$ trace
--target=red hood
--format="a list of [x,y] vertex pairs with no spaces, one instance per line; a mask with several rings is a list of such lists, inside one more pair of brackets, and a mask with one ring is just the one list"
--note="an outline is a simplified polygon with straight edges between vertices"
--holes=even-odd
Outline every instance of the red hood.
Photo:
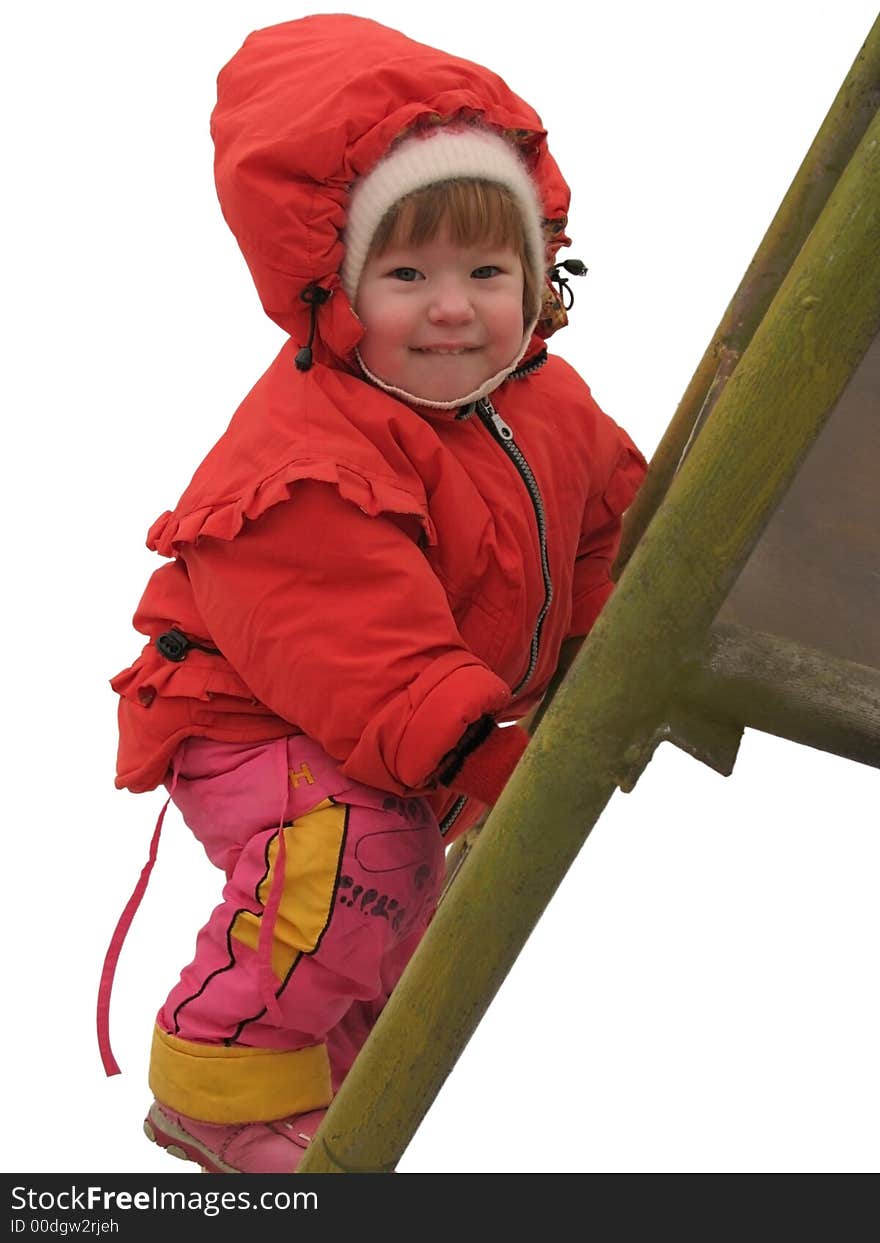
[[[307,338],[309,313],[299,294],[312,281],[334,291],[317,316],[316,354],[347,361],[363,330],[339,283],[349,189],[354,180],[371,169],[397,138],[419,125],[477,118],[516,141],[541,194],[546,222],[548,265],[559,247],[570,243],[564,233],[570,192],[549,152],[540,117],[497,76],[485,68],[414,41],[371,20],[345,15],[317,15],[255,31],[219,74],[217,103],[210,122],[215,148],[215,178],[222,211],[241,248],[267,314],[299,343]],[[567,321],[558,298],[549,283],[537,334],[545,338]]]

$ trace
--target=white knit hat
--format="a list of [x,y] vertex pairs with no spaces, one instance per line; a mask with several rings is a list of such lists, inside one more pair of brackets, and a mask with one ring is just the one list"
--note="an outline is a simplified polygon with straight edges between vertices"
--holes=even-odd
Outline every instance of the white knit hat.
[[[532,284],[538,304],[546,277],[543,214],[536,188],[514,147],[499,135],[486,129],[470,126],[466,128],[437,127],[423,134],[406,137],[353,188],[345,230],[345,253],[340,272],[343,287],[353,306],[373,236],[389,209],[406,196],[434,184],[458,178],[473,178],[500,184],[510,192],[522,215],[527,263],[532,267]],[[491,377],[478,391],[450,402],[430,402],[381,382],[361,364],[367,375],[387,391],[439,408],[450,408],[473,401],[491,391],[512,371],[525,352],[538,318],[539,305],[525,330],[520,354],[497,376]]]

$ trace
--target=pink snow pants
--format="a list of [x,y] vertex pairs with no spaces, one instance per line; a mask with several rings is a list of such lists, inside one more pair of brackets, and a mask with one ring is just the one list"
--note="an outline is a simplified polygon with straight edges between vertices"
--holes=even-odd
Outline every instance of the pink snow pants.
[[302,735],[244,746],[189,738],[176,754],[173,800],[212,862],[226,875],[221,901],[198,936],[195,955],[158,1014],[149,1081],[158,1100],[188,1115],[217,1123],[269,1120],[329,1104],[422,936],[436,906],[444,871],[443,843],[435,817],[424,799],[403,799],[351,782],[318,745]]

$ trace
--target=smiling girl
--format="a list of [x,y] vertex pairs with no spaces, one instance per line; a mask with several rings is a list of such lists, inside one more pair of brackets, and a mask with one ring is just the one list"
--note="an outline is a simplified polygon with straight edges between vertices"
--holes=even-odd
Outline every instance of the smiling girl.
[[[429,922],[443,877],[444,847],[496,800],[528,741],[515,722],[541,700],[563,649],[586,634],[608,596],[622,515],[643,477],[645,462],[626,434],[598,408],[582,379],[544,344],[566,315],[550,277],[564,234],[568,196],[537,114],[488,69],[427,47],[366,19],[323,14],[255,32],[221,72],[212,123],[220,204],[249,264],[265,309],[291,336],[177,502],[152,525],[148,545],[169,560],[152,575],[133,622],[148,640],[137,661],[112,681],[120,697],[117,785],[139,792],[164,785],[225,880],[221,901],[199,935],[194,956],[158,1012],[151,1057],[148,1137],[216,1172],[292,1172]],[[98,1012],[105,1066],[116,1071],[106,1032],[110,982],[129,910],[109,951]]]

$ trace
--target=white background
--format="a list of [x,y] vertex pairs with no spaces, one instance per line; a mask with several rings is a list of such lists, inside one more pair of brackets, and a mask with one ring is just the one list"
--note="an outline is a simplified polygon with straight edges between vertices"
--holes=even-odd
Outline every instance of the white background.
[[[151,1022],[220,890],[176,813],[169,813],[158,867],[120,962],[111,1028],[123,1075],[107,1081],[98,1060],[92,1015],[105,944],[142,864],[161,798],[114,791],[115,701],[106,681],[140,650],[129,620],[155,559],[143,546],[147,525],[177,498],[194,468],[281,344],[281,332],[266,319],[214,198],[208,125],[216,73],[251,29],[306,14],[303,6],[224,0],[127,5],[88,1],[24,6],[3,21],[4,464],[5,951],[3,1168],[10,1172],[187,1172],[140,1133]],[[725,780],[665,745],[631,796],[615,795],[402,1160],[400,1171],[865,1171],[878,1169],[878,775],[875,770],[749,731],[733,776]],[[347,7],[494,68],[539,109],[573,193],[570,254],[588,263],[570,327],[552,343],[584,373],[600,402],[650,455],[876,15],[873,0],[766,0],[727,6],[698,3],[400,3],[378,0]]]

